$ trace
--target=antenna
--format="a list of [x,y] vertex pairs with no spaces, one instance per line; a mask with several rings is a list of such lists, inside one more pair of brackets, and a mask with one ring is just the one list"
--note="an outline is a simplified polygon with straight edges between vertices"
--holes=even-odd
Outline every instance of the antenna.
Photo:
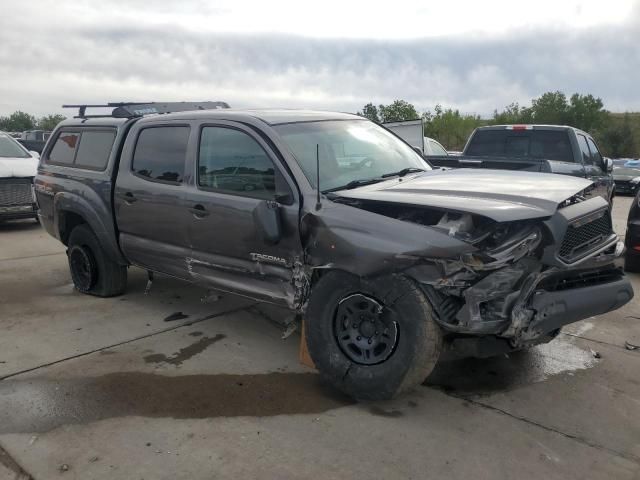
[[317,185],[317,197],[316,210],[319,210],[321,207],[321,200],[320,179],[320,172],[319,151],[319,144],[317,144],[316,147],[316,163]]

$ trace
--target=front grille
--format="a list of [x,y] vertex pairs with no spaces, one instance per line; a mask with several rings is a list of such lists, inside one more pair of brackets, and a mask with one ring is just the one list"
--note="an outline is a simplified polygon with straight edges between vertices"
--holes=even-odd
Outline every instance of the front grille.
[[603,213],[600,217],[585,223],[578,221],[568,226],[566,233],[560,248],[559,255],[562,259],[569,261],[588,251],[593,247],[611,235],[612,231],[612,226],[609,211]]
[[5,206],[28,205],[34,203],[32,192],[32,182],[30,178],[8,178],[6,179],[0,179],[0,206]]

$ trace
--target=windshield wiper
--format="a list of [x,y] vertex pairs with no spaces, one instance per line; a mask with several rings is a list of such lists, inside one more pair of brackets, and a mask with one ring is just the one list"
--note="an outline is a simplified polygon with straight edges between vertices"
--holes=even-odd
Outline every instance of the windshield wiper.
[[368,185],[380,182],[385,179],[382,177],[378,177],[374,178],[353,180],[342,186],[336,187],[322,191],[322,193],[326,193],[356,188],[362,186]]
[[410,173],[421,172],[423,172],[427,170],[417,167],[408,167],[403,169],[396,172],[387,173],[382,175],[381,174],[381,178],[386,178],[394,176],[397,176],[402,177]]

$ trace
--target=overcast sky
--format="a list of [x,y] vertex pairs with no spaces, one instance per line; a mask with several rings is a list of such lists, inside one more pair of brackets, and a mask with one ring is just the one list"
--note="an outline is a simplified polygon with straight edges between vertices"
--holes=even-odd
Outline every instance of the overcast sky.
[[193,0],[117,1],[3,0],[0,5],[0,116],[19,109],[38,115],[60,111],[61,103],[118,101],[225,100],[235,107],[295,107],[355,111],[368,102],[388,103],[399,97],[414,103],[419,110],[432,109],[436,103],[487,116],[515,100],[524,105],[547,90],[593,94],[602,98],[609,111],[640,111],[640,0],[540,0],[529,2],[494,0],[449,1],[399,0],[380,2],[354,0],[292,1]]

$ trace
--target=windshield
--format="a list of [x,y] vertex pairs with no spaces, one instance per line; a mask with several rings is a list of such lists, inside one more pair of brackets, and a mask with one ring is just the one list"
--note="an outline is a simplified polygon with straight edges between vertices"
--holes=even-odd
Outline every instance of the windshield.
[[383,175],[413,168],[425,170],[431,170],[428,165],[412,148],[378,125],[365,120],[306,122],[279,125],[275,128],[288,146],[312,186],[316,189],[316,149],[319,148],[320,170],[320,188],[324,191],[347,185],[349,182],[379,178]]
[[14,139],[9,136],[5,134],[0,133],[0,158],[30,158],[30,154],[17,143]]

